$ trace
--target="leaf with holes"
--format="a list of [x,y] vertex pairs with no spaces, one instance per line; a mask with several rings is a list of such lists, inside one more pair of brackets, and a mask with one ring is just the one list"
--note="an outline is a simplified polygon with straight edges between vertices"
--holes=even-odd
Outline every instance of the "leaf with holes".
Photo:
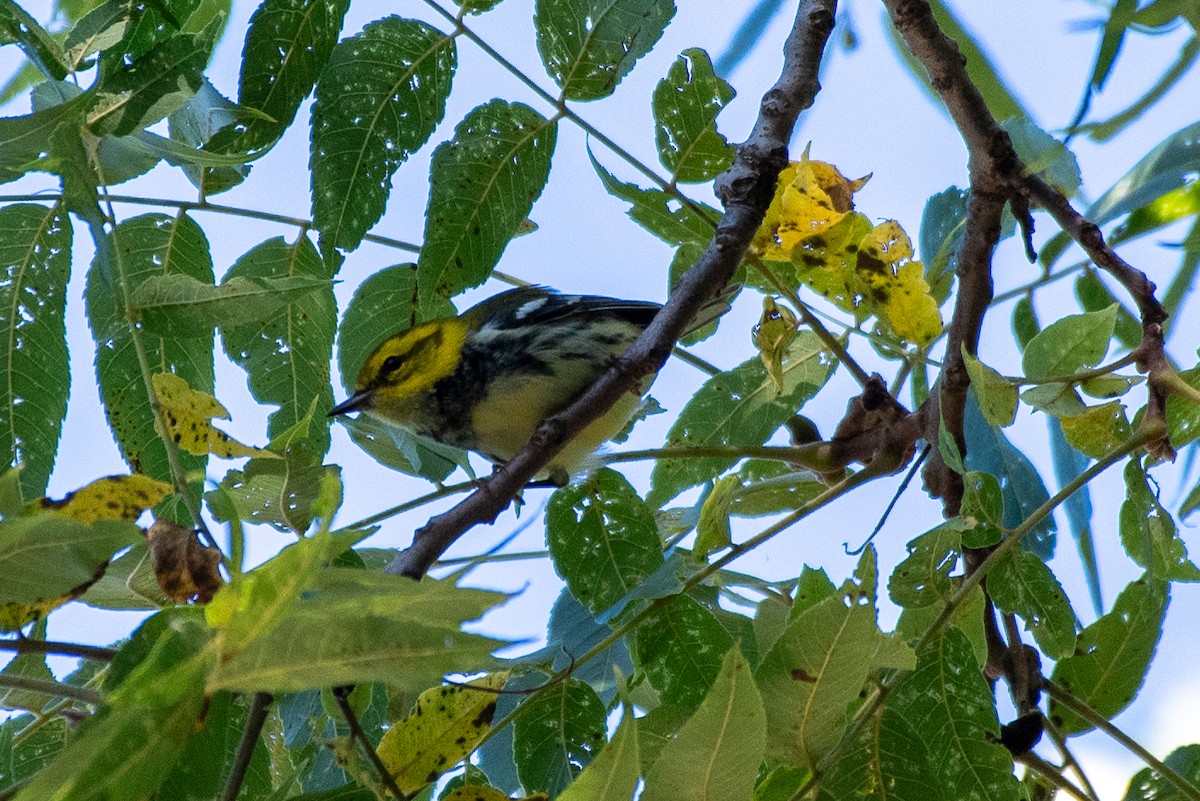
[[575,680],[567,680],[542,689],[524,704],[522,714],[516,719],[513,738],[513,751],[521,783],[528,792],[546,792],[553,797],[563,790],[584,770],[606,743],[605,707],[590,686]]
[[558,490],[551,496],[546,513],[547,542],[556,572],[565,580],[573,596],[595,613],[604,611],[625,596],[663,563],[662,546],[653,514],[624,477],[611,469],[601,469],[580,482]]
[[4,338],[0,354],[0,373],[4,378],[0,391],[0,458],[7,463],[24,465],[19,478],[22,493],[27,497],[42,495],[55,462],[66,407],[70,378],[65,328],[66,285],[70,275],[72,231],[69,218],[61,206],[18,204],[0,209],[0,335]]
[[670,68],[666,77],[658,83],[651,101],[656,122],[655,131],[660,160],[671,173],[674,180],[683,183],[697,183],[709,181],[730,166],[734,149],[716,129],[716,117],[735,95],[731,85],[715,73],[706,51],[693,48],[684,51]]
[[659,693],[664,703],[676,705],[689,709],[695,708],[703,699],[720,669],[722,657],[732,643],[732,638],[711,611],[689,596],[678,595],[648,616],[635,631],[632,652],[634,664],[645,672],[650,683]]
[[418,298],[422,313],[428,315],[440,301],[485,281],[545,187],[556,140],[556,121],[548,120],[524,104],[494,100],[472,110],[456,128],[452,139],[439,145],[433,156],[423,247],[418,260]]
[[326,415],[334,404],[329,370],[337,321],[337,310],[331,283],[331,272],[307,237],[302,236],[292,245],[279,238],[268,240],[242,256],[226,274],[225,285],[236,278],[254,281],[298,281],[320,283],[322,287],[294,297],[255,323],[223,327],[221,333],[225,351],[247,374],[249,387],[256,400],[280,407],[268,417],[268,434],[272,439],[312,415],[303,442],[319,459],[329,448],[329,420]]
[[[736,445],[761,446],[818,391],[831,376],[836,363],[827,353],[822,342],[812,333],[801,333],[792,342],[783,360],[783,392],[777,392],[774,383],[757,357],[708,380],[686,405],[668,434],[667,447],[695,447]],[[652,476],[652,488],[646,500],[654,507],[659,507],[686,489],[709,480],[730,467],[737,461],[734,457],[664,458],[656,462]]]
[[[123,315],[123,304],[115,288],[120,283],[134,291],[144,280],[155,275],[181,274],[211,285],[214,279],[208,243],[201,229],[186,214],[175,217],[155,214],[133,218],[118,225],[112,235],[113,247],[108,263],[96,259],[90,269],[85,296],[87,313],[97,345],[96,370],[107,417],[125,459],[135,471],[159,480],[172,480],[164,444],[155,431],[155,417],[132,338],[132,328]],[[140,334],[152,372],[173,372],[194,390],[211,394],[214,388],[212,340],[207,337],[182,339]],[[180,453],[181,465],[186,473],[204,472],[205,457]]]
[[931,638],[918,654],[916,669],[897,683],[888,700],[888,711],[898,713],[916,732],[938,732],[937,736],[923,737],[944,796],[965,801],[1015,801],[1019,796],[1019,784],[1013,773],[1012,756],[996,740],[1001,733],[993,696],[966,636],[959,629],[949,628]]
[[312,118],[312,187],[314,223],[328,245],[349,250],[357,248],[365,234],[382,217],[394,172],[409,156],[425,144],[442,119],[456,64],[455,39],[422,22],[391,16],[368,24],[362,32],[336,45],[317,83]]
[[571,100],[596,100],[611,95],[620,81],[631,71],[638,60],[652,49],[675,14],[674,0],[538,0],[535,12],[538,50],[549,74],[562,89],[564,98]]

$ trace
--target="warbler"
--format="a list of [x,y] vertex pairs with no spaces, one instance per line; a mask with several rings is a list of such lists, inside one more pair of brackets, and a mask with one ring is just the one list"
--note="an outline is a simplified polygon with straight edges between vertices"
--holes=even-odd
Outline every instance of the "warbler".
[[[597,296],[565,295],[540,287],[521,287],[495,295],[455,317],[439,318],[407,329],[385,339],[366,360],[359,373],[354,394],[329,412],[331,417],[357,411],[446,444],[474,451],[499,464],[509,460],[527,443],[539,423],[569,405],[629,348],[662,307],[657,303]],[[577,435],[554,458],[546,470],[549,479],[560,486],[586,467],[591,454],[621,431],[642,405],[641,395],[649,386],[651,376],[638,391],[629,393]],[[732,289],[702,308],[688,330],[692,332],[720,316],[729,306]]]

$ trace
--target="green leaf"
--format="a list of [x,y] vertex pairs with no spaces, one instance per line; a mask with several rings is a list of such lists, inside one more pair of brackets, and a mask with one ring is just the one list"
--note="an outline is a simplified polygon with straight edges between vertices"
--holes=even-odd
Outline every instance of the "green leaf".
[[79,600],[91,606],[104,609],[120,609],[155,610],[173,604],[158,585],[153,569],[148,547],[144,542],[139,542],[108,565],[101,579],[89,587]]
[[1191,182],[1191,178],[1200,167],[1200,156],[1194,144],[1200,133],[1200,121],[1189,125],[1166,138],[1124,175],[1087,210],[1086,217],[1101,225],[1144,206],[1159,197]]
[[[38,681],[54,683],[58,680],[47,664],[45,654],[28,652],[19,653],[8,662],[0,673],[0,684],[8,677],[31,679]],[[28,710],[35,713],[40,713],[46,705],[55,699],[56,695],[39,691],[14,687],[4,687],[0,692],[0,710]],[[30,638],[36,640],[44,640],[46,631],[46,618],[41,618],[34,626]],[[4,782],[7,772],[3,767],[2,757],[0,757],[0,782]]]
[[54,463],[66,409],[70,378],[64,321],[67,282],[70,278],[72,233],[69,217],[61,206],[18,204],[0,209],[0,329],[4,344],[0,352],[0,375],[5,376],[0,391],[0,459],[25,467],[19,475],[23,496],[33,498],[43,495]]
[[657,42],[676,12],[673,0],[538,0],[535,13],[538,49],[546,69],[568,100],[596,100],[611,95],[620,81],[631,71],[637,60],[648,53]]
[[603,167],[589,149],[589,158],[607,193],[631,203],[629,215],[639,225],[655,236],[673,246],[677,247],[687,244],[702,248],[706,247],[712,238],[720,213],[711,207],[701,203],[682,205],[675,196],[660,189],[644,189],[633,184],[620,181]]
[[211,666],[211,650],[206,648],[208,632],[195,614],[177,615],[174,624],[133,672],[108,698],[106,706],[85,721],[51,764],[33,777],[16,796],[17,801],[46,801],[50,799],[70,799],[74,801],[107,801],[118,798],[146,798],[153,794],[167,777],[195,733],[206,702],[203,680]]
[[[1086,270],[1075,282],[1075,293],[1084,311],[1091,312],[1105,311],[1112,305],[1117,304],[1117,317],[1114,330],[1114,334],[1121,345],[1131,350],[1140,344],[1143,332],[1140,320],[1122,305],[1099,277],[1095,270]],[[1200,212],[1200,205],[1195,211]],[[1196,194],[1200,200],[1200,193]]]
[[930,640],[918,654],[916,670],[898,682],[888,700],[887,710],[902,716],[915,732],[937,732],[936,736],[922,737],[929,752],[929,761],[936,769],[936,783],[942,787],[944,797],[968,801],[1017,801],[1020,787],[1013,773],[1012,757],[996,740],[1000,733],[993,696],[966,636],[960,630],[949,628]]
[[1077,450],[1090,458],[1099,459],[1104,458],[1132,436],[1132,429],[1126,417],[1124,405],[1118,401],[1087,408],[1081,415],[1060,418],[1060,422],[1066,441]]
[[767,735],[767,718],[750,667],[736,645],[726,653],[720,670],[710,690],[692,717],[664,747],[646,777],[643,801],[708,801],[713,798],[728,801],[749,801],[766,747]]
[[1026,623],[1040,649],[1050,658],[1057,660],[1069,655],[1074,647],[1076,639],[1074,612],[1060,583],[1043,561],[1028,551],[1011,552],[998,562],[988,577],[988,591],[994,602],[1001,610],[1019,615]]
[[919,253],[925,264],[926,280],[930,287],[930,293],[940,305],[949,295],[957,266],[958,251],[965,231],[968,191],[953,186],[927,199],[922,216],[919,239]]
[[49,78],[63,80],[71,70],[59,43],[27,12],[12,0],[0,0],[0,44],[16,43],[32,63]]
[[[1194,441],[1200,436],[1200,405],[1181,394],[1172,394],[1167,401],[1167,413],[1168,435],[1171,441],[1177,448]],[[1179,372],[1179,378],[1195,389],[1200,389],[1200,364],[1190,369]]]
[[[768,757],[785,764],[814,766],[840,742],[848,724],[851,705],[862,690],[872,670],[883,667],[912,669],[911,650],[879,631],[869,586],[847,582],[840,593],[824,599],[791,620],[754,673],[766,707],[768,729],[775,734],[768,744]],[[874,551],[868,548],[859,566],[874,559]]]
[[[98,258],[92,265],[85,294],[88,318],[97,344],[96,370],[107,417],[126,461],[137,471],[159,480],[172,480],[165,448],[154,427],[154,415],[132,338],[130,323],[122,316],[127,304],[120,292],[136,289],[144,280],[156,275],[185,275],[209,285],[214,279],[208,243],[200,227],[185,214],[173,218],[153,213],[123,221],[113,232],[110,259],[113,275],[107,274],[106,264]],[[206,338],[178,339],[140,334],[152,371],[171,372],[183,378],[192,389],[212,394],[214,390],[212,341]],[[202,471],[207,459],[182,452],[178,455],[186,473]]]
[[[1173,781],[1152,768],[1147,767],[1135,774],[1132,779],[1123,801],[1184,801],[1188,796],[1183,793]],[[1200,745],[1188,745],[1176,749],[1163,760],[1164,764],[1195,787],[1200,785]]]
[[1082,179],[1076,158],[1066,145],[1049,134],[1024,117],[1015,117],[1002,121],[1001,126],[1008,134],[1015,150],[1023,162],[1027,172],[1040,177],[1067,197],[1072,197],[1079,189]]
[[1002,427],[1010,425],[1014,422],[1018,403],[1018,392],[1016,387],[995,370],[984,364],[967,351],[964,343],[962,353],[970,380],[985,419],[992,425]]
[[264,0],[251,17],[243,51],[239,83],[239,105],[262,112],[247,121],[242,129],[233,129],[217,138],[210,147],[225,152],[263,147],[275,140],[290,126],[301,103],[309,94],[326,64],[337,41],[350,0]]
[[612,738],[570,785],[558,797],[558,801],[628,801],[632,798],[640,778],[638,730],[631,708],[626,707],[622,720]]
[[1041,329],[1029,296],[1024,296],[1018,300],[1013,309],[1012,318],[1012,327],[1014,335],[1021,349],[1024,350]]
[[[498,593],[456,588],[447,582],[428,581],[418,584],[398,576],[347,568],[311,569],[312,561],[301,555],[304,572],[294,580],[280,575],[294,560],[275,562],[270,574],[277,587],[271,607],[278,610],[269,621],[248,621],[238,634],[239,618],[262,615],[253,605],[237,609],[229,622],[222,661],[209,678],[209,689],[280,692],[379,681],[411,693],[440,682],[445,673],[471,673],[485,664],[491,651],[504,642],[460,631],[464,622],[478,617],[506,597]],[[257,581],[261,568],[246,575],[249,582]],[[236,602],[236,592],[223,604]]]
[[905,608],[927,607],[945,598],[952,585],[950,574],[957,563],[963,531],[969,527],[960,518],[954,518],[909,542],[907,546],[908,556],[899,563],[889,578],[888,587],[889,596],[897,604]]
[[140,315],[147,331],[164,336],[194,336],[208,334],[215,326],[232,327],[256,322],[262,324],[271,319],[281,307],[300,301],[308,293],[322,289],[331,290],[332,283],[329,279],[300,275],[276,277],[229,277],[219,286],[203,283],[187,275],[171,274],[149,277],[131,294],[130,307]]
[[88,115],[88,125],[96,133],[124,136],[148,127],[178,109],[199,90],[214,42],[213,34],[207,31],[196,35],[178,34],[162,42],[129,65],[115,71],[105,71],[95,89],[95,98]]
[[[709,379],[688,403],[669,432],[666,445],[670,447],[743,446],[761,446],[822,387],[832,374],[836,363],[823,349],[823,344],[813,333],[799,333],[789,346],[783,360],[783,388],[779,394],[760,359],[756,357],[727,372]],[[738,461],[735,457],[711,458],[662,458],[655,465],[651,480],[652,488],[647,500],[653,507],[659,507],[686,489],[715,477]]]
[[392,469],[411,475],[421,476],[435,482],[442,481],[461,466],[470,478],[474,476],[466,452],[420,436],[402,428],[394,426],[367,415],[359,415],[355,418],[341,417],[337,420],[348,432],[353,442],[379,463]]
[[1119,513],[1120,538],[1125,551],[1134,562],[1159,579],[1181,581],[1200,581],[1200,570],[1188,557],[1187,550],[1168,511],[1160,504],[1155,491],[1151,489],[1146,471],[1137,459],[1130,459],[1124,473],[1127,494]]
[[312,116],[312,187],[314,224],[328,245],[353,251],[384,212],[393,173],[409,156],[425,144],[442,119],[456,64],[455,39],[424,23],[392,16],[368,24],[362,32],[336,45],[317,83]]
[[207,196],[226,191],[241,183],[249,174],[250,168],[246,163],[253,155],[248,153],[234,157],[235,163],[212,163],[230,159],[222,154],[207,152],[202,149],[225,127],[254,122],[258,117],[227,99],[206,78],[194,96],[168,117],[170,139],[163,139],[143,131],[138,137],[153,137],[146,143],[155,153],[181,168],[190,182]]
[[66,57],[74,69],[78,69],[89,56],[107,49],[114,48],[122,42],[129,28],[133,9],[129,4],[115,0],[101,3],[92,8],[70,28],[63,44]]
[[[1058,661],[1050,679],[1106,718],[1112,718],[1129,705],[1142,685],[1160,638],[1169,595],[1169,584],[1146,574],[1126,586],[1116,600],[1111,611],[1080,631],[1074,654]],[[1048,714],[1049,719],[1065,735],[1082,733],[1093,727],[1070,711],[1051,701]]]
[[[944,799],[924,737],[899,714],[889,708],[874,717],[832,766],[828,774],[822,778],[820,801],[848,801],[860,799],[885,799],[889,801],[940,801]],[[790,793],[779,801],[790,801]]]
[[710,553],[732,546],[732,535],[730,523],[731,506],[740,483],[737,476],[722,476],[714,482],[712,489],[702,503],[696,527],[697,535],[692,550],[692,557],[699,561],[706,561]]
[[656,124],[655,128],[656,142],[661,162],[671,172],[672,180],[682,183],[700,183],[710,181],[730,166],[734,150],[716,128],[716,117],[736,94],[730,83],[715,74],[707,52],[694,48],[684,51],[672,65],[665,78],[658,83],[652,98],[652,107]]
[[302,236],[291,246],[280,237],[263,242],[241,257],[227,273],[223,286],[236,279],[253,283],[281,282],[323,287],[298,294],[271,313],[258,316],[260,322],[222,327],[224,349],[232,360],[247,372],[250,390],[257,401],[280,406],[268,419],[268,435],[274,438],[311,414],[312,418],[303,444],[319,457],[329,449],[329,410],[334,405],[329,370],[337,322],[337,309],[332,288],[330,270],[307,237]]
[[1052,323],[1032,338],[1025,347],[1022,362],[1025,375],[1034,378],[1071,375],[1084,369],[1096,366],[1107,352],[1113,335],[1118,307],[1114,305],[1102,311],[1066,316]]
[[829,488],[808,470],[797,470],[780,461],[761,459],[751,459],[744,462],[733,476],[738,482],[738,490],[733,497],[729,512],[734,516],[755,517],[796,510]]
[[70,128],[78,140],[78,129],[90,98],[82,97],[75,100],[22,116],[0,118],[0,184],[13,181],[33,170],[53,171],[54,166],[46,161],[54,134],[60,128]]
[[554,797],[569,785],[603,748],[606,733],[604,705],[589,686],[574,680],[555,684],[540,691],[524,704],[522,714],[516,719],[513,738],[513,750],[520,781],[527,792],[545,792]]
[[556,491],[549,500],[546,513],[546,531],[547,543],[556,572],[564,579],[573,596],[594,613],[602,612],[624,597],[663,563],[662,546],[653,514],[627,480],[618,472],[606,468],[595,472],[582,481]]
[[[316,516],[314,505],[320,495],[324,479],[329,475],[340,480],[340,467],[323,465],[305,448],[295,449],[283,459],[263,458],[250,459],[244,469],[229,471],[218,488],[231,503],[237,518],[249,523],[268,524],[282,530],[290,530],[298,534],[307,532]],[[214,504],[213,492],[206,493],[210,506]]]
[[[217,693],[209,699],[203,715],[203,726],[194,735],[160,788],[158,798],[174,801],[209,801],[220,796],[233,762],[238,743],[245,727],[252,696],[244,695],[235,697],[228,693]],[[253,751],[242,787],[242,798],[266,798],[272,790],[272,774],[265,739],[260,739]]]
[[494,100],[471,111],[456,128],[452,139],[439,145],[433,156],[430,197],[427,209],[424,242],[418,261],[419,304],[426,316],[443,299],[484,282],[491,273],[512,236],[516,234],[546,184],[556,139],[556,121],[548,120],[524,104]]
[[634,664],[645,672],[650,684],[658,691],[664,703],[693,709],[702,701],[720,669],[722,657],[732,644],[732,639],[711,611],[687,595],[677,595],[646,618],[635,631],[632,653]]

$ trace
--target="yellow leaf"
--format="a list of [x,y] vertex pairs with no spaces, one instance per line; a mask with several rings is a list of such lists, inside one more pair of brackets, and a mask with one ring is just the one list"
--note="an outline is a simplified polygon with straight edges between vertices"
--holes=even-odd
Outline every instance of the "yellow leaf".
[[809,160],[807,148],[800,161],[791,163],[781,172],[774,197],[751,248],[766,261],[789,261],[795,246],[840,222],[853,208],[853,196],[869,179],[870,175],[854,180],[846,179],[833,164]]
[[152,377],[153,388],[169,435],[181,448],[194,455],[204,455],[210,453],[223,458],[236,458],[246,456],[274,456],[270,451],[245,445],[211,425],[211,419],[230,419],[227,410],[211,395],[191,389],[183,378],[170,373],[159,373]]
[[17,631],[30,623],[43,617],[55,609],[74,599],[78,594],[82,594],[82,590],[78,593],[69,593],[57,598],[32,604],[12,603],[0,604],[0,633],[5,633]]
[[57,501],[45,498],[36,503],[42,508],[66,515],[84,523],[89,523],[99,520],[136,520],[144,511],[153,507],[173,492],[171,485],[140,474],[123,476],[108,476],[92,482]]
[[495,788],[484,786],[472,786],[468,785],[457,788],[448,795],[442,797],[439,801],[510,801],[509,796]]
[[896,221],[886,221],[873,229],[860,243],[856,274],[863,287],[864,302],[898,337],[921,346],[927,345],[941,333],[942,323],[937,303],[930,294],[930,288],[925,280],[923,263],[912,259],[912,246],[908,236]]
[[858,288],[859,284],[855,271],[861,240],[873,229],[870,220],[858,212],[852,212],[817,236],[810,237],[793,249],[791,257],[798,279],[844,311],[856,314],[856,322],[861,322],[867,314],[860,307],[861,296]]
[[489,729],[498,697],[494,691],[502,688],[510,675],[509,670],[488,675],[465,686],[440,686],[424,691],[418,698],[410,715],[385,733],[376,751],[394,778],[399,789],[406,794],[415,793],[472,753]]
[[788,308],[779,306],[772,297],[766,295],[763,299],[763,312],[753,331],[753,341],[759,352],[760,358],[775,386],[777,396],[783,392],[783,374],[782,359],[789,346],[796,336],[797,322],[795,314]]

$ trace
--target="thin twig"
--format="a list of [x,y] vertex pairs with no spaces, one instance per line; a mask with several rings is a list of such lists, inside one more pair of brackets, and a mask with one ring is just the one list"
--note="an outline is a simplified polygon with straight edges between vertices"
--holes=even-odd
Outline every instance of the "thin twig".
[[391,793],[398,801],[405,801],[410,797],[402,792],[397,785],[395,779],[381,759],[365,733],[349,701],[349,694],[353,687],[339,687],[334,689],[332,694],[351,732],[351,739],[358,743],[377,772],[387,791]]
[[1043,687],[1051,698],[1094,727],[1102,731],[1143,761],[1153,770],[1168,780],[1184,795],[1194,801],[1200,801],[1200,788],[1190,782],[1157,758],[1107,719],[1084,702],[1048,679]]
[[1058,768],[1031,751],[1014,758],[1019,762],[1025,765],[1031,770],[1049,781],[1055,788],[1063,791],[1080,801],[1095,801],[1068,780]]
[[48,641],[30,638],[20,638],[13,640],[0,639],[0,650],[12,651],[21,654],[25,653],[52,654],[79,657],[106,662],[111,662],[115,657],[117,652],[113,649],[82,644]]
[[482,483],[479,489],[445,514],[435,517],[414,535],[413,546],[399,554],[387,570],[419,579],[445,550],[472,525],[493,521],[523,486],[565,445],[570,436],[601,416],[640,380],[659,369],[699,308],[723,289],[738,267],[773,198],[778,176],[787,161],[787,145],[800,111],[810,106],[819,88],[817,77],[825,42],[833,28],[836,0],[803,0],[794,27],[784,47],[784,67],[779,82],[765,95],[757,122],[749,139],[737,149],[733,166],[717,179],[717,193],[727,209],[711,242],[696,264],[682,276],[664,307],[626,354],[568,408],[541,423],[529,443],[510,461]]
[[98,705],[102,699],[99,692],[86,688],[11,674],[0,674],[0,687],[8,688],[67,698],[93,705]]
[[1065,767],[1070,767],[1079,779],[1090,801],[1099,801],[1098,795],[1088,776],[1070,749],[1062,732],[1047,718],[1043,718],[1043,727],[1062,757]]
[[257,691],[253,696],[251,705],[224,788],[219,801],[236,801],[239,794],[264,725],[273,698],[271,694]]

